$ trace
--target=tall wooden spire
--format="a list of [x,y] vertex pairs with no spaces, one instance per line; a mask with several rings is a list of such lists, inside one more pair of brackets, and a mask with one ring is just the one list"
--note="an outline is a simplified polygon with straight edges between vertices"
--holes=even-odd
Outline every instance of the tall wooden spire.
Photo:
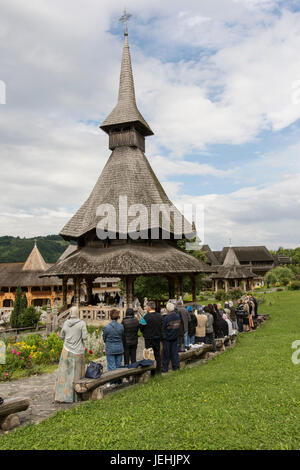
[[113,110],[99,127],[109,134],[132,126],[135,129],[143,136],[148,136],[153,135],[153,132],[139,111],[136,103],[134,83],[128,39],[128,34],[125,30],[124,37],[125,35],[124,43],[120,79],[118,102],[116,106]]

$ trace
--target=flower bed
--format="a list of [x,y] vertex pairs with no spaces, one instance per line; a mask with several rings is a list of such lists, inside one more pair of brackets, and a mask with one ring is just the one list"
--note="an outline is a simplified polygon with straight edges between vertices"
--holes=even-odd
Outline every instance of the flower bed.
[[[54,332],[46,338],[38,334],[34,334],[23,337],[16,341],[14,337],[6,340],[6,363],[0,366],[0,381],[10,380],[20,375],[30,375],[43,372],[43,367],[58,364],[63,346],[63,340],[58,337]],[[89,334],[86,344],[85,356],[86,362],[101,357],[103,354],[104,345],[98,331]]]

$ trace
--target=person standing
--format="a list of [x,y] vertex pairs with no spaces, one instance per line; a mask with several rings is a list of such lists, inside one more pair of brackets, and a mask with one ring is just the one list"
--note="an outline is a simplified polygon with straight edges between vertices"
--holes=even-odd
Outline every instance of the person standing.
[[213,352],[216,352],[216,347],[214,331],[214,318],[211,312],[211,307],[208,306],[212,304],[210,304],[206,307],[204,307],[203,311],[207,317],[206,330],[206,343],[208,344],[212,344],[213,348]]
[[244,317],[246,314],[242,300],[243,299],[238,299],[238,304],[235,313],[236,313],[238,328],[238,330],[241,334],[244,330]]
[[203,311],[199,311],[199,313],[197,315],[197,320],[196,333],[195,342],[198,343],[206,343],[206,326],[208,321],[208,317],[207,316]]
[[181,318],[183,327],[183,338],[184,348],[188,350],[189,345],[188,336],[188,326],[190,319],[190,314],[184,306],[183,301],[180,299],[177,303],[177,311]]
[[175,305],[169,302],[166,307],[167,314],[163,316],[162,322],[163,334],[164,338],[163,343],[163,351],[162,372],[168,372],[169,366],[169,362],[171,361],[173,371],[177,370],[180,366],[178,352],[178,348],[177,344],[178,340],[178,334],[181,320],[179,314],[175,313]]
[[70,403],[77,402],[78,398],[73,386],[73,381],[82,379],[85,375],[85,343],[88,337],[88,335],[85,322],[77,318],[78,314],[78,308],[75,306],[71,308],[70,318],[65,321],[61,332],[60,336],[64,341],[63,349],[61,355],[56,379],[55,390],[55,402]]
[[122,322],[124,329],[124,339],[123,343],[124,347],[124,365],[128,365],[136,362],[136,353],[137,349],[138,341],[139,321],[134,317],[134,311],[131,307],[126,310],[126,315]]
[[237,322],[236,311],[232,301],[228,301],[230,302],[228,303],[230,312],[229,315],[229,319],[231,320],[233,329],[236,330],[238,330],[238,326]]
[[196,332],[197,320],[196,311],[194,311],[192,306],[190,304],[187,308],[188,314],[189,312],[190,318],[188,324],[188,340],[189,346],[195,344],[195,338]]
[[162,315],[155,310],[156,306],[154,301],[149,301],[146,307],[147,313],[144,315],[142,324],[140,322],[140,328],[143,334],[146,349],[152,348],[154,352],[154,356],[156,361],[156,371],[151,370],[151,375],[161,372],[161,362],[160,343],[162,339]]
[[[108,372],[122,367],[122,362],[124,350],[123,342],[124,328],[118,321],[120,317],[120,313],[117,309],[113,309],[110,313],[111,322],[107,325],[105,327],[103,331],[103,340],[105,344],[105,350],[106,354],[107,366]],[[111,383],[112,386],[115,383],[121,383],[122,379]]]

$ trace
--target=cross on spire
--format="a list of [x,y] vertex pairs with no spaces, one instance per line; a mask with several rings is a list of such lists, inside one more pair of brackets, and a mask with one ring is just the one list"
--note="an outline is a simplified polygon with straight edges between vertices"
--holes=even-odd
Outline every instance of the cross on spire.
[[123,23],[124,23],[124,36],[128,36],[128,23],[129,19],[133,16],[127,12],[125,7],[122,17],[118,20]]

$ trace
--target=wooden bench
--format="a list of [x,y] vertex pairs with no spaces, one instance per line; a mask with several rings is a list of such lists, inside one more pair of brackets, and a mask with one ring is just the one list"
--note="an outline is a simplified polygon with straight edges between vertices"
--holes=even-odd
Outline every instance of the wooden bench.
[[187,351],[179,353],[179,360],[181,364],[186,364],[184,363],[195,361],[195,360],[206,359],[207,357],[208,352],[212,350],[212,345],[208,344],[206,344],[201,347],[197,348],[192,348]]
[[84,401],[89,399],[96,400],[101,400],[104,395],[104,390],[103,386],[109,382],[119,379],[132,377],[134,383],[145,383],[149,379],[152,369],[153,371],[156,367],[155,361],[152,366],[145,367],[131,368],[122,368],[107,372],[103,373],[100,378],[96,379],[92,379],[84,378],[77,381],[73,383],[74,388],[80,399]]
[[12,429],[20,425],[20,421],[19,416],[15,413],[19,412],[24,411],[28,408],[30,404],[30,400],[25,398],[12,398],[4,401],[4,402],[0,407],[0,426],[3,431],[7,431]]

